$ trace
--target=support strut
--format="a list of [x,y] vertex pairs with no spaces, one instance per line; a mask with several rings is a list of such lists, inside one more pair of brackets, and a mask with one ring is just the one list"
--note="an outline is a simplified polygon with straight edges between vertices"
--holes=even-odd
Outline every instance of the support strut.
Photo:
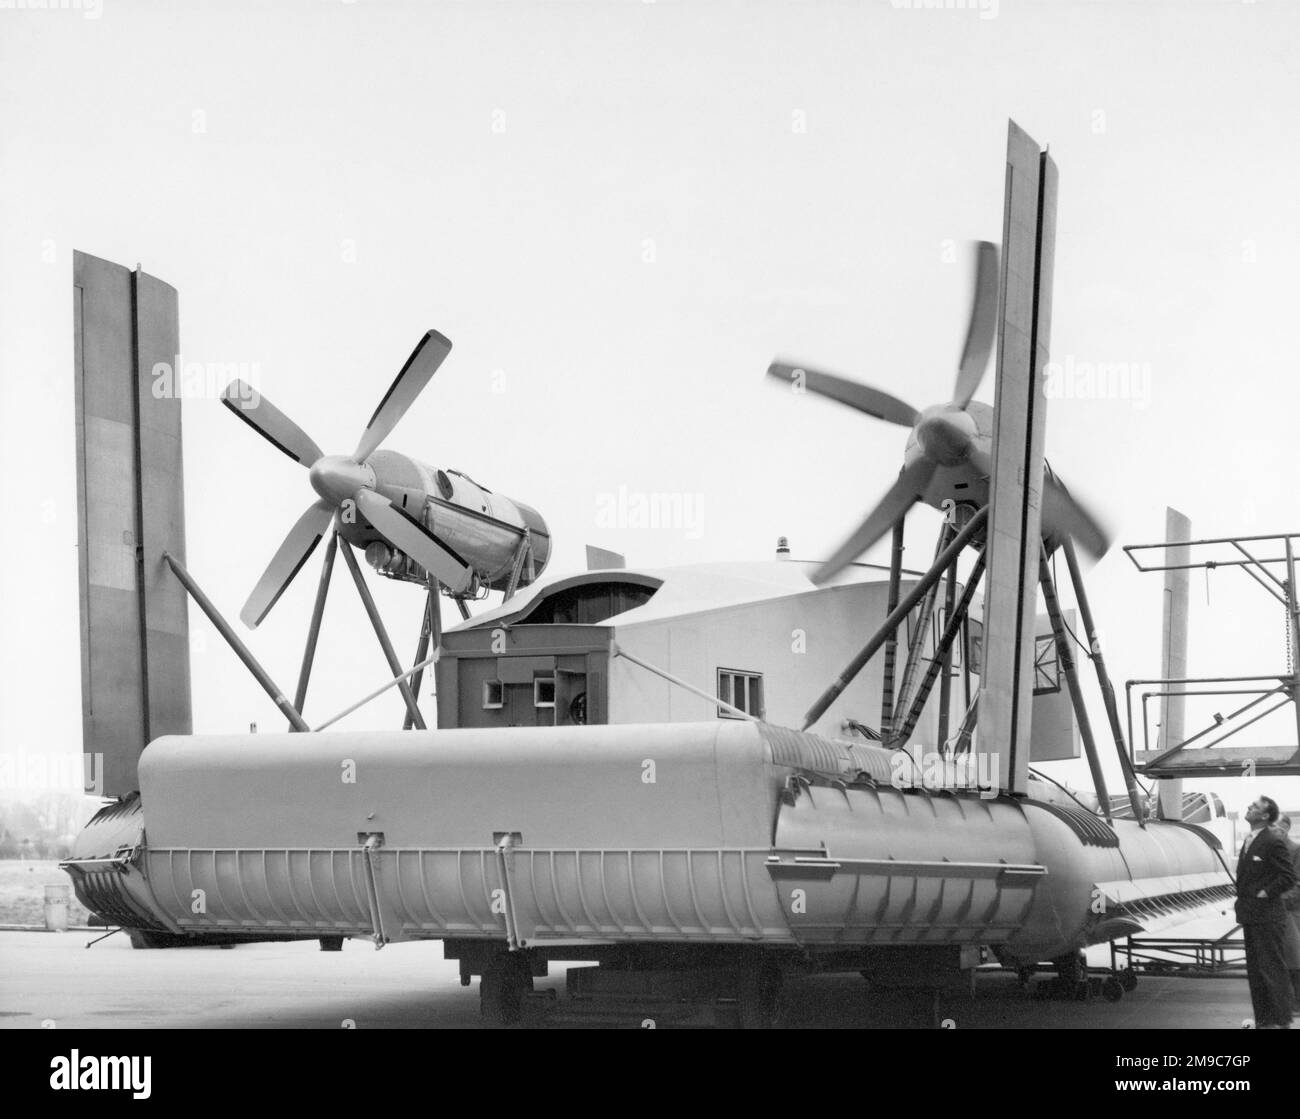
[[1291,536],[1285,539],[1285,555],[1287,574],[1285,595],[1290,637],[1290,696],[1295,709],[1297,732],[1297,742],[1300,743],[1300,591],[1297,587],[1297,576],[1296,561]]
[[974,514],[928,571],[890,614],[880,628],[811,707],[806,715],[802,729],[806,730],[820,719],[913,608],[959,556],[966,545],[983,527],[988,517],[988,509],[986,505]]
[[168,553],[164,552],[162,557],[190,595],[277,706],[288,719],[294,731],[303,732],[311,730],[298,711],[288,700],[190,575],[183,565]]
[[529,559],[530,583],[533,579],[531,559],[531,531],[525,527],[521,539],[512,562],[511,570],[504,593],[503,602],[510,600],[517,591],[524,568],[525,560]]
[[[882,705],[880,725],[881,741],[887,741],[891,736],[893,721],[895,667],[897,648],[897,629],[890,632],[885,645],[882,686]],[[905,514],[897,519],[893,527],[890,570],[886,612],[887,616],[893,613],[899,601],[904,540]]]
[[[342,551],[344,558],[387,661],[394,676],[400,676],[403,671],[371,593],[359,568],[351,547],[345,541]],[[427,729],[417,705],[409,683],[404,676],[401,683],[397,685],[407,706],[407,710],[416,728],[422,730]]]
[[328,591],[337,549],[338,537],[331,532],[323,562],[295,695],[294,706],[300,713],[304,710],[305,698],[312,669]]
[[[891,746],[896,749],[905,746],[911,735],[934,686],[935,681],[941,670],[946,671],[952,646],[960,631],[962,623],[984,572],[987,551],[983,548],[969,576],[959,604],[948,612],[946,625],[937,648],[910,708]],[[941,720],[938,749],[942,752],[947,740],[947,720]],[[949,571],[950,578],[955,570],[955,564]]]
[[1110,800],[1080,683],[1074,658],[1047,558],[1046,547],[1040,549],[1039,579],[1056,643],[1061,672],[1065,677],[1099,804],[1108,823],[1113,819]]
[[1112,736],[1118,756],[1134,818],[1144,827],[1146,826],[1140,791],[1124,739],[1114,689],[1107,670],[1077,557],[1072,541],[1066,538],[1062,546],[1076,600],[1102,696]]
[[[435,651],[441,647],[440,585],[436,578],[429,576],[429,585],[420,637],[417,643],[415,662],[418,666],[423,663],[427,657],[431,640]],[[418,702],[423,676],[423,668],[419,668],[411,677],[411,689]],[[404,720],[403,729],[411,729],[413,722],[409,709]]]
[[[952,640],[944,650],[941,668],[938,722],[936,735],[941,751],[949,736],[952,683]],[[957,571],[955,563],[949,570],[945,585],[945,596],[942,616],[946,624],[954,615],[956,603]],[[960,619],[964,619],[969,603],[960,610],[956,610],[956,616]],[[986,553],[982,549],[980,558],[981,572]],[[970,582],[976,581],[972,573]]]
[[[912,695],[923,654],[931,628],[939,587],[937,580],[930,588],[923,599],[916,626],[909,644],[908,655],[892,721],[895,726],[903,724],[912,704]],[[934,559],[936,563],[949,542],[954,531],[949,521],[945,519],[936,544]],[[908,727],[902,732],[886,738],[886,745],[892,748],[899,748],[910,735],[912,728]],[[953,574],[950,567],[948,574]]]

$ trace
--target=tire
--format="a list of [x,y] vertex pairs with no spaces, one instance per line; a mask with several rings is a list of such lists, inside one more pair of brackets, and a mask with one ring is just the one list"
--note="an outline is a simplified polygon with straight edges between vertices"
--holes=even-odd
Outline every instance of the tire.
[[1138,976],[1134,968],[1130,966],[1121,971],[1118,976],[1119,981],[1125,992],[1132,992],[1138,986]]
[[131,929],[125,929],[133,949],[138,950],[158,950],[175,946],[184,939],[171,934],[151,930]]
[[1123,998],[1125,991],[1122,981],[1117,976],[1109,976],[1104,981],[1102,985],[1102,993],[1106,1000],[1113,1003],[1119,1002]]
[[343,950],[344,936],[324,936],[319,938],[319,944],[321,952],[340,952]]
[[524,999],[533,990],[533,979],[527,958],[521,953],[502,952],[492,958],[483,972],[480,981],[480,1008],[482,1024],[487,1028],[499,1029],[516,1027],[522,1022]]
[[737,1007],[740,1029],[771,1029],[777,1027],[783,1008],[783,975],[778,965],[770,959],[764,958],[755,961],[740,972],[737,990]]

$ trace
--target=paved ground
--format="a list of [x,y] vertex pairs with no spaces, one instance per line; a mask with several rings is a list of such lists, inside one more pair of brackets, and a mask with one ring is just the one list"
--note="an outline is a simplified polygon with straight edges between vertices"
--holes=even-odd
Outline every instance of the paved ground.
[[56,860],[26,860],[0,859],[0,924],[44,926],[44,887],[48,885],[62,885],[68,889],[68,924],[86,924],[89,914],[71,892],[71,878],[59,868]]
[[[0,932],[0,1027],[33,1029],[49,1019],[59,1028],[339,1028],[348,1020],[360,1028],[478,1028],[478,987],[461,988],[455,962],[444,962],[438,944],[396,944],[377,952],[365,941],[348,941],[341,953],[322,953],[314,943],[245,945],[230,949],[207,948],[136,951],[118,934],[87,950],[91,934]],[[1035,1000],[1022,992],[1012,975],[985,972],[978,977],[975,999],[957,995],[943,1000],[940,1013],[959,1028],[1120,1029],[1238,1028],[1251,1012],[1245,980],[1142,978],[1136,990],[1114,1005],[1098,998],[1082,1003]],[[838,975],[792,981],[788,989],[788,1026],[804,1028],[929,1026],[930,1003],[899,995],[872,993],[858,976]],[[537,984],[563,990],[562,969]]]

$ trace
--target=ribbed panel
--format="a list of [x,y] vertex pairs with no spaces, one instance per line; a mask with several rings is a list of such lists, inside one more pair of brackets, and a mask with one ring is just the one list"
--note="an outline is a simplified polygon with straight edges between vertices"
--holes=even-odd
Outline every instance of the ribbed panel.
[[813,735],[764,723],[759,725],[760,733],[771,749],[773,762],[778,765],[807,770],[831,776],[851,778],[863,772],[877,782],[889,783],[891,777],[890,752],[875,746],[839,743]]
[[136,903],[123,887],[126,876],[122,870],[112,869],[84,872],[69,868],[78,898],[86,908],[109,924],[121,927],[157,931],[167,931],[167,927],[152,914]]
[[855,772],[866,773],[875,783],[890,784],[893,771],[891,760],[897,753],[877,746],[853,744],[844,747],[847,754],[852,760],[852,767]]
[[1052,814],[1066,823],[1084,845],[1100,847],[1119,847],[1119,839],[1115,832],[1105,820],[1094,814],[1074,806],[1050,804],[1042,801],[1027,800],[1022,802],[1024,806],[1037,808]]

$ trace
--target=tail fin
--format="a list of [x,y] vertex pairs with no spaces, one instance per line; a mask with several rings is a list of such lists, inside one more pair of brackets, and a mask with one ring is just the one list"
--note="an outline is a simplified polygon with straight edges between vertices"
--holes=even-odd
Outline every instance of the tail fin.
[[[188,734],[192,731],[187,603],[184,591],[160,558],[165,550],[184,559],[184,520],[179,370],[170,368],[179,353],[177,291],[154,277],[78,252],[73,264],[80,606],[84,752],[97,756],[95,792],[123,797],[138,789],[137,760],[146,743],[163,734]],[[160,381],[154,369],[164,362],[171,375]]]

